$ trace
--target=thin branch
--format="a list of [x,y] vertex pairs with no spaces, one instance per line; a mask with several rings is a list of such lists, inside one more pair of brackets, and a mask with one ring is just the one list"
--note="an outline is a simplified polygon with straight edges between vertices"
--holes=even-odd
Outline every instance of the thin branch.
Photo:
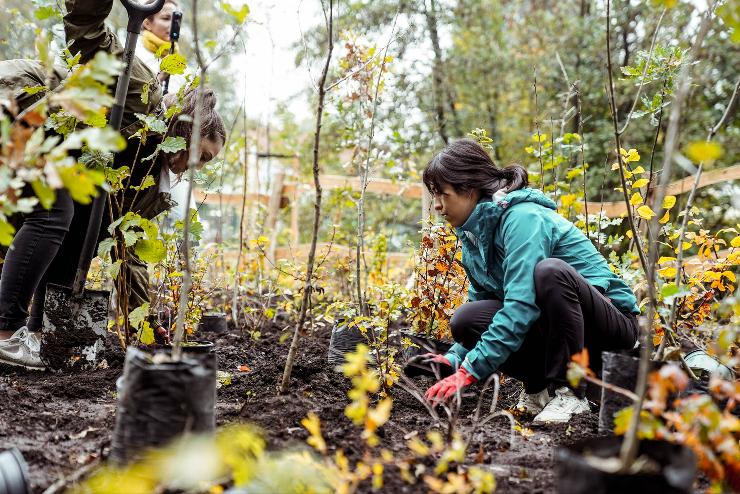
[[658,20],[653,36],[647,59],[645,64],[636,95],[635,95],[632,106],[627,116],[623,127],[618,131],[620,135],[624,133],[629,125],[633,114],[639,101],[639,98],[644,85],[645,78],[651,61],[658,33],[667,9],[664,8]]
[[313,172],[315,191],[314,221],[312,239],[307,264],[305,285],[298,319],[287,358],[279,391],[285,394],[289,386],[293,365],[298,348],[298,343],[305,320],[313,286],[312,281],[318,234],[321,216],[321,208],[322,190],[320,180],[319,156],[322,118],[324,110],[324,101],[326,93],[325,86],[331,60],[333,49],[333,0],[329,0],[328,33],[328,39],[327,54],[319,85],[319,95],[316,113],[316,122],[313,147]]

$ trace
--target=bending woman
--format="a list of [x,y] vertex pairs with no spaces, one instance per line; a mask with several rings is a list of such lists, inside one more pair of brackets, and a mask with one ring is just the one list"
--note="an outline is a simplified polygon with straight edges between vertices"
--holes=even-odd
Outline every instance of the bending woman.
[[627,284],[612,272],[604,258],[581,231],[557,213],[555,203],[538,190],[529,188],[527,172],[522,166],[497,167],[484,149],[473,140],[465,139],[450,144],[432,159],[423,172],[423,181],[434,196],[435,209],[455,228],[462,245],[462,261],[470,283],[468,302],[457,309],[450,323],[455,344],[447,354],[426,358],[442,365],[450,375],[426,390],[426,398],[435,402],[447,399],[465,387],[498,371],[524,382],[524,388],[517,407],[536,416],[535,422],[566,422],[575,414],[590,410],[584,395],[585,388],[573,389],[567,386],[566,371],[571,356],[587,347],[595,370],[600,367],[600,353],[605,350],[631,349],[635,346],[639,331],[636,316],[639,312],[635,296]]
[[[66,189],[58,189],[54,204],[48,210],[37,204],[32,211],[13,218],[17,232],[5,257],[0,278],[0,363],[43,369],[43,363],[39,357],[40,341],[37,333],[41,328],[46,283],[52,282],[70,287],[74,279],[77,262],[88,224],[90,206],[74,203]],[[130,210],[150,219],[172,206],[168,194],[167,169],[180,174],[187,169],[188,151],[171,154],[159,153],[153,161],[142,162],[142,158],[152,155],[165,136],[149,135],[140,147],[135,139],[127,139],[127,148],[113,158],[113,167],[130,166],[129,185],[138,186],[151,174],[156,184],[141,191],[133,202],[134,191],[122,200]],[[80,63],[87,63],[100,49],[120,56],[124,50],[116,36],[104,23],[111,10],[113,0],[67,0],[64,26],[71,53],[81,53]],[[161,91],[155,76],[139,59],[135,58],[124,110],[122,134],[128,138],[141,128],[135,113],[157,113],[164,110]],[[3,88],[11,84],[21,111],[43,95],[28,98],[22,87],[44,84],[46,74],[40,63],[33,61],[0,61]],[[222,120],[215,110],[216,98],[211,90],[202,89],[205,93],[201,110],[203,121],[201,132],[200,167],[219,153],[225,141],[225,132]],[[147,267],[129,251],[125,264],[128,271],[130,293],[120,295],[127,296],[130,310],[149,300]],[[180,109],[168,131],[168,136],[180,136],[190,143],[192,117],[195,113],[195,92],[186,93]],[[110,218],[105,217],[101,230],[101,238],[106,237]],[[150,86],[148,103],[143,103],[141,96],[145,86]],[[33,191],[29,185],[23,193],[31,198]],[[169,105],[176,102],[175,95],[169,95]],[[29,315],[29,306],[33,298],[33,306]]]

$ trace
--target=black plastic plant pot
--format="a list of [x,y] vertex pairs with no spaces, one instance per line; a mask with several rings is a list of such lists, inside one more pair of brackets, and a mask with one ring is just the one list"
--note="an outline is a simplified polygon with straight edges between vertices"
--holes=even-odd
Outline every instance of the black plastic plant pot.
[[201,332],[216,333],[223,333],[229,330],[225,313],[209,313],[202,316],[201,320],[198,326],[198,330]]
[[[602,352],[602,380],[607,383],[615,385],[630,391],[634,391],[636,387],[639,359],[626,353]],[[630,398],[602,387],[601,396],[601,404],[599,414],[599,425],[598,429],[600,433],[613,432],[615,414],[621,410],[633,404]],[[650,371],[655,370],[660,367],[661,363],[653,361],[650,364]]]
[[644,471],[633,473],[611,473],[596,467],[591,459],[615,458],[619,456],[622,438],[612,436],[600,438],[590,438],[570,446],[561,446],[555,450],[555,471],[558,492],[565,494],[592,494],[655,493],[668,494],[691,493],[696,473],[696,461],[693,452],[687,447],[662,441],[640,441],[637,457],[639,461],[646,460]]
[[[602,352],[602,380],[630,391],[635,391],[639,359],[626,354],[607,352]],[[599,414],[599,422],[598,431],[602,433],[613,431],[615,413],[632,404],[632,400],[621,394],[602,388],[601,403]]]
[[329,364],[333,366],[344,364],[346,355],[355,351],[356,347],[362,343],[367,343],[367,337],[356,327],[351,327],[347,325],[345,319],[338,319],[332,328],[327,359]]
[[0,453],[0,493],[5,494],[29,494],[28,481],[28,467],[22,455],[15,447]]
[[216,376],[217,366],[216,354],[212,352],[200,354],[185,353],[180,361],[172,362],[130,346],[126,355],[122,385],[120,389],[117,414],[111,449],[111,461],[120,464],[125,464],[135,459],[147,449],[164,446],[183,433],[205,433],[215,431]]

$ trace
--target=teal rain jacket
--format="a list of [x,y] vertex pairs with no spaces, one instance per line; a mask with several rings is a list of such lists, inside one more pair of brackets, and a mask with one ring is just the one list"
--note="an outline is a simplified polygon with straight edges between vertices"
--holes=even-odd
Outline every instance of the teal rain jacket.
[[507,194],[497,193],[495,198],[484,198],[478,203],[465,223],[456,230],[462,244],[462,261],[470,283],[468,301],[495,299],[503,301],[503,308],[497,312],[476,346],[469,351],[459,343],[454,344],[446,356],[456,366],[461,365],[479,380],[491,375],[511,354],[520,348],[529,329],[541,313],[535,302],[534,269],[538,262],[548,258],[558,258],[572,266],[588,281],[603,292],[620,311],[639,314],[635,296],[626,283],[612,272],[604,258],[585,235],[569,221],[557,213],[555,203],[538,190],[525,188]]

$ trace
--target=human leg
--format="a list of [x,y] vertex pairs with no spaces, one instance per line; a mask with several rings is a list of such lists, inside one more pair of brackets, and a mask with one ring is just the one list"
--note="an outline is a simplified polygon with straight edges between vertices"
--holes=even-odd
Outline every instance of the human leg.
[[601,366],[601,352],[605,350],[631,349],[638,337],[639,330],[635,315],[622,313],[611,302],[572,267],[563,261],[551,258],[539,262],[535,268],[534,274],[536,302],[542,313],[538,322],[547,343],[546,372],[547,379],[564,385],[567,383],[565,376],[571,356],[588,348],[592,369],[599,373]]
[[[541,328],[536,322],[526,335],[521,347],[510,355],[507,359],[499,368],[500,372],[523,382],[527,394],[537,394],[546,388],[548,383],[545,379],[546,370],[544,364],[545,349],[542,340]],[[456,310],[450,322],[451,331],[454,340],[470,350],[477,344],[483,334],[488,328],[495,314],[504,306],[500,300],[484,300],[465,303]]]
[[[37,204],[31,212],[21,214],[19,218],[19,227],[5,258],[0,283],[0,330],[14,331],[27,324],[29,304],[59,249],[69,229],[74,209],[73,202],[67,191],[59,188],[54,204],[48,210]],[[32,326],[32,331],[39,328]]]

